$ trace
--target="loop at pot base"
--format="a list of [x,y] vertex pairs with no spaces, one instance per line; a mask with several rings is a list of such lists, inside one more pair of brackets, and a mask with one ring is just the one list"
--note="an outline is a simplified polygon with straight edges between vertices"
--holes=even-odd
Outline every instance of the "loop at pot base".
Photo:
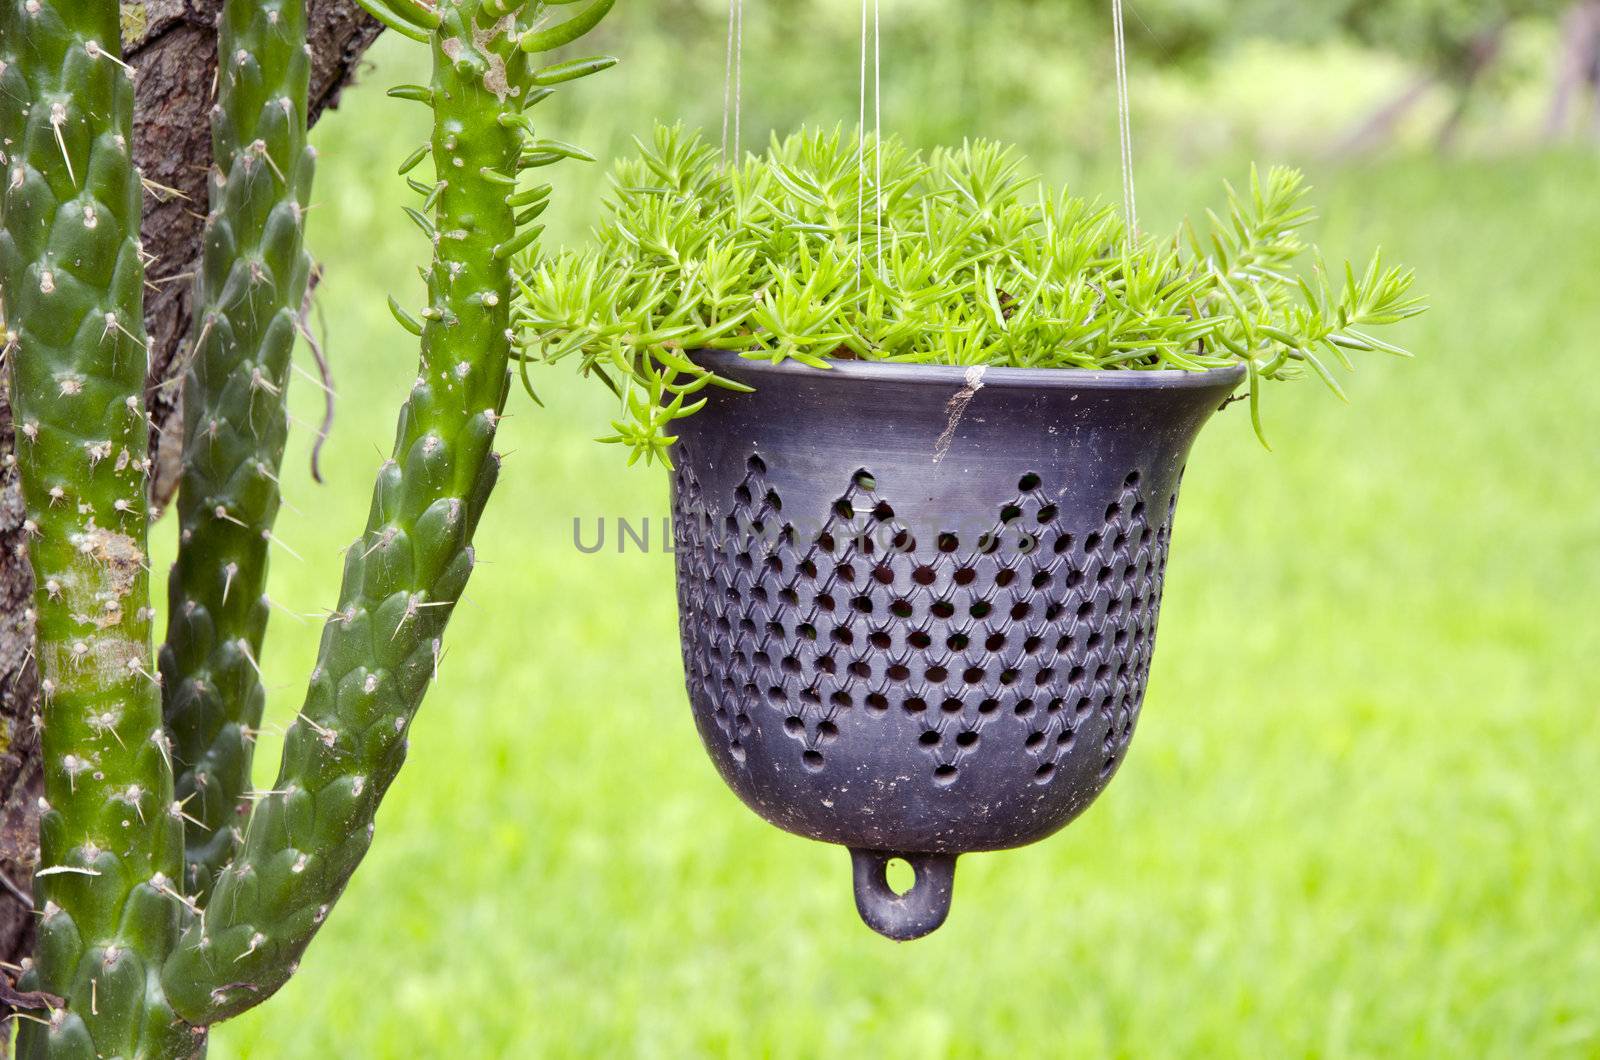
[[[908,941],[923,937],[940,927],[947,917],[953,896],[954,873],[957,854],[900,854],[851,848],[856,907],[861,919],[876,932],[896,941]],[[887,865],[897,858],[908,862],[915,874],[913,885],[903,894],[894,892],[887,880]]]

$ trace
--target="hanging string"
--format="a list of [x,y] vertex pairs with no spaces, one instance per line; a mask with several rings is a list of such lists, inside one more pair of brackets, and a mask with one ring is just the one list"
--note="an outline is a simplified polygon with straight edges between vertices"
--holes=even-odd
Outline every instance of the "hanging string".
[[[729,0],[722,123],[721,164],[725,167],[731,162],[737,164],[741,151],[742,89],[742,44],[743,0]],[[732,135],[730,140],[730,114]]]
[[1134,175],[1129,94],[1127,75],[1127,63],[1122,0],[1112,0],[1116,78],[1125,218],[1130,239],[1137,237],[1139,229]]
[[[881,42],[879,0],[870,0],[871,17],[873,118],[872,125],[875,160],[874,179],[874,205],[876,260],[878,272],[882,273],[883,222],[881,104]],[[869,31],[869,0],[862,0],[858,113],[858,165],[857,280],[859,285],[864,256],[864,225],[866,190],[866,165],[865,152],[867,123],[866,104],[868,92],[867,63]]]
[[857,264],[856,277],[859,290],[863,268],[864,219],[866,171],[865,166],[865,154],[867,82],[868,21],[868,0],[861,0],[860,54],[857,141],[858,168]]
[[733,154],[733,161],[737,164],[742,155],[742,68],[743,46],[743,0],[736,0],[736,13],[735,96]]
[[875,170],[875,198],[876,263],[879,276],[883,274],[883,219],[884,201],[882,179],[883,154],[882,148],[881,97],[881,31],[879,13],[879,0],[872,0],[873,28],[873,74]]

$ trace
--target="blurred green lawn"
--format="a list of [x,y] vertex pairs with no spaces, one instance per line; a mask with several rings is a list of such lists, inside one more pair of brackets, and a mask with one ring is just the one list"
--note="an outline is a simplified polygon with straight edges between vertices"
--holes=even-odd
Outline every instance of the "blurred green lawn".
[[[1593,379],[1600,319],[1600,164],[1594,156],[1544,155],[1450,162],[1406,157],[1316,173],[1330,250],[1384,246],[1419,269],[1437,310],[1405,334],[1422,357],[1365,364],[1343,407],[1314,382],[1273,391],[1266,413],[1276,452],[1261,450],[1238,409],[1209,429],[1187,475],[1154,675],[1139,737],[1118,781],[1080,823],[1032,849],[964,859],[950,923],[924,942],[895,946],[857,922],[845,853],[771,830],[727,793],[699,748],[682,689],[669,556],[580,555],[571,543],[573,517],[665,515],[666,479],[593,442],[611,413],[606,395],[549,370],[536,375],[547,410],[513,394],[503,482],[478,537],[483,564],[451,629],[441,678],[414,728],[410,762],[384,804],[373,850],[291,984],[267,1005],[216,1031],[214,1057],[843,1056],[1600,1056],[1600,666],[1595,601],[1600,598],[1600,394]],[[341,547],[355,535],[415,362],[415,344],[387,315],[385,292],[416,302],[422,241],[400,215],[395,164],[422,133],[420,109],[381,98],[417,53],[388,44],[376,71],[317,132],[323,155],[312,242],[330,270],[321,297],[341,401],[320,488],[305,475],[308,428],[290,453],[282,537],[306,559],[277,558],[272,597],[305,615],[333,603]],[[618,106],[548,113],[555,134],[608,149],[707,84],[660,88],[646,76]],[[1178,165],[1149,141],[1140,156],[1146,215],[1161,225],[1214,200],[1219,162]],[[277,726],[296,711],[319,627],[279,612],[265,660]],[[567,172],[558,230],[570,236],[592,217],[593,177]],[[1115,178],[1045,151],[1045,170],[1115,194]],[[299,382],[296,416],[315,422],[316,393]],[[271,781],[278,742],[263,738],[258,780]]]

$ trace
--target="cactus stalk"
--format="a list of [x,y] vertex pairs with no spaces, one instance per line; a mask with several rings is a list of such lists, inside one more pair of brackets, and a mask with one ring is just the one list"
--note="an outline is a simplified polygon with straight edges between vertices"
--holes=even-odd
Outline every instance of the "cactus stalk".
[[284,984],[371,843],[375,810],[404,760],[409,726],[440,661],[442,632],[473,568],[472,537],[501,463],[491,447],[509,389],[513,287],[510,257],[530,241],[527,212],[510,205],[521,171],[547,161],[529,161],[526,150],[532,143],[524,108],[545,95],[533,90],[538,72],[520,44],[546,9],[543,4],[507,4],[502,0],[442,0],[438,5],[364,0],[362,5],[428,39],[433,60],[429,87],[402,93],[432,106],[434,121],[429,153],[437,170],[434,183],[417,185],[432,216],[412,211],[435,248],[421,324],[421,370],[400,418],[393,456],[380,469],[367,529],[347,553],[339,607],[327,623],[303,710],[287,732],[279,779],[258,801],[236,858],[218,877],[205,915],[186,927],[161,978],[180,1016],[199,1025],[223,1019],[258,1003]]
[[262,594],[286,426],[283,395],[308,268],[302,225],[313,165],[306,143],[305,0],[225,0],[213,137],[216,157],[186,401],[179,558],[171,581],[171,625],[158,676],[152,658],[147,549],[149,514],[139,177],[130,159],[133,83],[119,56],[119,6],[109,0],[0,0],[0,142],[6,179],[0,198],[0,303],[33,568],[47,771],[37,892],[43,903],[39,951],[22,984],[63,1002],[21,1035],[23,1057],[196,1056],[205,1050],[205,1027],[266,999],[288,979],[370,844],[376,808],[404,760],[409,726],[440,660],[442,632],[474,566],[472,537],[500,467],[492,445],[509,389],[516,260],[534,246],[550,186],[519,186],[524,171],[587,154],[557,141],[535,139],[527,111],[559,84],[612,65],[603,57],[538,68],[537,53],[592,29],[613,1],[597,0],[554,28],[542,26],[548,5],[526,0],[359,0],[386,23],[431,45],[432,81],[394,93],[433,108],[431,144],[405,161],[403,173],[432,158],[434,182],[407,178],[424,199],[410,214],[434,244],[425,307],[415,318],[391,299],[397,321],[421,338],[421,370],[400,418],[394,454],[380,469],[367,529],[347,553],[339,607],[328,622],[303,709],[287,732],[278,782],[245,811],[253,735],[265,698],[256,668],[268,614]]
[[278,479],[287,431],[285,401],[297,325],[311,265],[303,246],[304,216],[313,176],[314,153],[306,142],[309,71],[304,0],[226,0],[219,24],[218,104],[213,110],[214,165],[202,263],[196,281],[196,323],[184,380],[183,471],[178,498],[181,543],[169,584],[169,628],[160,656],[166,726],[172,738],[176,794],[186,811],[185,890],[203,904],[217,873],[231,860],[248,815],[252,757],[265,699],[258,668],[270,608],[264,593],[271,533],[280,505]]
[[148,353],[143,324],[144,261],[139,235],[142,189],[131,156],[134,83],[120,59],[119,5],[111,0],[3,0],[0,4],[0,142],[5,154],[0,269],[18,465],[27,512],[44,725],[45,794],[36,895],[42,909],[37,956],[24,984],[64,999],[44,1024],[26,1023],[20,1041],[24,1057],[185,1055],[195,1044],[163,998],[159,973],[183,913],[176,887],[183,847],[152,654],[148,577],[147,422],[142,396]]

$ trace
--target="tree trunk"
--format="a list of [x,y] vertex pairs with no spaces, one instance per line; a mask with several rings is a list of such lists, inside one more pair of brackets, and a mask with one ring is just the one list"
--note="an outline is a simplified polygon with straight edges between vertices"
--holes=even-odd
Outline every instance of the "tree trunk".
[[1437,146],[1444,151],[1452,147],[1470,107],[1473,92],[1482,75],[1497,61],[1503,50],[1507,25],[1500,23],[1482,33],[1469,44],[1461,71],[1452,76],[1437,69],[1421,75],[1396,97],[1379,108],[1338,143],[1335,154],[1345,155],[1377,149],[1392,140],[1400,124],[1428,95],[1436,84],[1453,90],[1452,110],[1436,135]]
[[[1558,69],[1557,82],[1546,124],[1546,137],[1552,141],[1567,133],[1573,107],[1580,90],[1587,89],[1592,92],[1600,87],[1600,0],[1578,0],[1569,9],[1563,20],[1562,39],[1562,58]],[[1600,119],[1600,100],[1596,100],[1597,119]]]
[[1466,65],[1456,85],[1456,98],[1451,112],[1437,134],[1436,142],[1440,151],[1448,151],[1454,147],[1471,105],[1474,93],[1486,71],[1499,59],[1504,49],[1508,24],[1503,22],[1478,36],[1471,44]]
[[[216,52],[215,24],[222,0],[147,0],[123,4],[124,57],[137,71],[136,159],[148,184],[141,238],[152,260],[146,308],[152,364],[147,390],[153,424],[151,449],[157,468],[152,487],[155,502],[163,505],[177,486],[179,445],[163,443],[169,432],[175,444],[181,429],[179,400],[180,356],[191,324],[191,277],[198,257],[207,199],[206,178],[211,163],[210,120]],[[37,856],[37,800],[42,789],[38,752],[37,677],[32,662],[31,602],[33,583],[21,530],[23,510],[15,479],[11,414],[6,394],[0,393],[0,702],[0,974],[13,973],[32,945],[31,875]],[[361,56],[381,27],[351,0],[309,0],[309,35],[312,52],[311,119],[336,103],[341,90],[354,77]],[[0,1056],[6,1052],[9,1026],[0,1024]]]
[[1429,73],[1418,77],[1399,94],[1376,110],[1343,138],[1335,150],[1335,154],[1341,156],[1369,152],[1390,141],[1399,125],[1427,96],[1437,82],[1436,75]]

